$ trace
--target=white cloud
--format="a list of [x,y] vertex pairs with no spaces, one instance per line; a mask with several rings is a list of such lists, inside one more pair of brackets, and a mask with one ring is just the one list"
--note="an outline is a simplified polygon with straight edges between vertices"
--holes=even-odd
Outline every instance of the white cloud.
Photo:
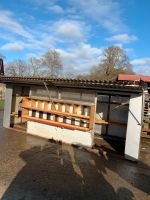
[[150,65],[150,58],[148,57],[149,58],[144,58],[136,59],[132,60],[131,63],[133,65],[138,65],[142,66],[146,65]]
[[138,66],[140,67],[136,67],[134,70],[137,74],[141,75],[150,76],[150,66]]
[[131,62],[132,66],[133,64],[134,70],[137,74],[150,76],[150,59],[148,56],[147,58],[143,58],[137,59],[132,60]]
[[1,50],[12,51],[20,51],[24,50],[25,47],[23,43],[17,42],[13,42],[15,43],[8,43],[0,47]]
[[93,47],[89,44],[88,44],[83,43],[79,45],[79,47],[74,50],[74,53],[79,57],[77,58],[88,60],[90,60],[96,57],[99,58],[99,57],[102,52],[102,50],[98,48]]
[[137,37],[133,35],[123,34],[117,34],[119,35],[115,35],[111,37],[104,39],[107,41],[112,42],[125,43],[123,44],[127,43],[125,44],[138,40],[138,38]]
[[[78,45],[81,41],[85,41],[87,37],[89,31],[89,27],[85,25],[86,24],[81,21],[77,20],[65,20],[51,21],[47,21],[44,23],[41,22],[36,24],[36,28],[32,29],[28,26],[25,30],[25,25],[20,23],[16,20],[15,21],[16,16],[11,12],[7,11],[1,11],[0,14],[0,18],[2,13],[4,14],[0,20],[0,27],[2,27],[2,31],[4,34],[0,34],[0,38],[1,38],[7,42],[7,43],[2,46],[1,49],[3,50],[20,51],[24,49],[25,48],[29,50],[30,51],[38,51],[42,53],[49,49],[53,49],[62,44],[66,46],[66,49],[69,45],[70,47],[70,41],[72,45]],[[18,43],[19,39],[21,41],[23,41]],[[20,36],[24,36],[21,39]],[[16,41],[18,42],[13,42]]]
[[88,73],[91,67],[99,63],[100,57],[102,50],[98,48],[92,47],[90,44],[82,43],[80,44],[74,48],[65,50],[61,49],[56,49],[59,53],[66,71],[73,72],[74,69],[76,73],[82,72],[80,73]]
[[61,14],[65,13],[64,12],[64,11],[62,7],[58,5],[53,5],[48,8],[48,9],[53,12]]
[[0,34],[0,39],[5,41],[9,41],[10,42],[15,40],[15,36],[11,34],[10,35],[8,31],[2,31]]
[[57,35],[61,38],[69,39],[82,40],[85,38],[86,38],[86,36],[89,30],[89,27],[88,27],[83,23],[81,21],[69,20],[63,20],[56,22],[54,25],[54,30],[56,30]]
[[77,6],[79,11],[80,9],[80,13],[86,15],[86,17],[93,19],[106,29],[112,32],[120,32],[120,30],[126,30],[127,28],[122,18],[122,11],[118,2],[110,0],[87,0],[69,0],[70,3],[71,1],[76,8]]
[[[51,21],[47,21],[43,24],[39,22],[33,30],[28,27],[28,35],[32,34],[32,38],[26,36],[22,41],[18,41],[18,33],[11,29],[10,28],[8,32],[12,35],[12,31],[14,37],[7,41],[7,43],[0,47],[1,50],[10,51],[21,51],[28,48],[27,56],[35,55],[40,56],[49,49],[55,49],[59,51],[64,65],[65,71],[69,71],[72,72],[73,68],[77,73],[82,72],[88,72],[91,66],[96,65],[99,61],[99,57],[101,53],[101,49],[93,47],[89,44],[85,42],[88,36],[90,29],[85,23],[78,19],[79,20],[61,20],[53,22]],[[12,21],[20,25],[18,26],[23,28],[21,30],[25,30],[23,25],[14,20]],[[64,51],[64,47],[60,48],[58,47],[62,44],[66,46]],[[15,16],[12,13],[11,16]],[[14,40],[15,36],[17,38]],[[42,29],[42,34],[41,32]]]
[[32,39],[32,35],[26,31],[24,27],[16,20],[13,17],[13,13],[9,11],[1,10],[0,11],[0,25],[1,29],[8,30],[14,33],[22,36],[29,39]]

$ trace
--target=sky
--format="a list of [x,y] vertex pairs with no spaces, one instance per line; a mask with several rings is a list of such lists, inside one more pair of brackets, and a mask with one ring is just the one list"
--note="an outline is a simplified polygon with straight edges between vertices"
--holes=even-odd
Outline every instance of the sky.
[[150,75],[150,0],[76,0],[12,0],[0,0],[0,53],[6,57],[5,62],[9,62],[18,59],[28,60],[32,56],[40,57],[48,50],[57,50],[60,54],[61,59],[66,72],[85,73],[89,70],[91,66],[95,65],[100,62],[102,53],[105,48],[112,45],[117,45],[125,49],[135,72],[144,75]]

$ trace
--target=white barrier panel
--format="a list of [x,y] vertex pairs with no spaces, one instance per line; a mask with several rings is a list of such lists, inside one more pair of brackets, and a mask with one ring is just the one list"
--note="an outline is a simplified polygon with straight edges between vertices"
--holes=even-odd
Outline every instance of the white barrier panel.
[[60,141],[65,143],[77,145],[79,146],[92,147],[93,143],[93,133],[89,132],[82,131],[76,130],[65,129],[58,127],[49,125],[36,122],[32,121],[28,121],[27,124],[27,133],[45,138],[49,139],[53,139],[57,141]]

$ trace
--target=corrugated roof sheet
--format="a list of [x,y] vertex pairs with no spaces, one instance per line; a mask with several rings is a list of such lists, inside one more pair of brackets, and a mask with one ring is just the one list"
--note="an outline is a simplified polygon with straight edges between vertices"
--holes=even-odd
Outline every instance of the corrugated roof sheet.
[[145,82],[150,82],[150,76],[146,76],[136,75],[120,74],[118,76],[118,80],[125,81],[140,81],[141,80]]

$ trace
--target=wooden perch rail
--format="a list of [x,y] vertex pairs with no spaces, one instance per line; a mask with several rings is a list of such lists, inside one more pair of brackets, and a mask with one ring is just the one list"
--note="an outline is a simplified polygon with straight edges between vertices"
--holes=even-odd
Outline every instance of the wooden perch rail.
[[117,124],[115,125],[127,126],[127,123],[114,122],[106,121],[101,119],[97,119],[96,118],[95,123],[100,124],[107,124],[105,125],[110,124],[115,124],[113,125]]

